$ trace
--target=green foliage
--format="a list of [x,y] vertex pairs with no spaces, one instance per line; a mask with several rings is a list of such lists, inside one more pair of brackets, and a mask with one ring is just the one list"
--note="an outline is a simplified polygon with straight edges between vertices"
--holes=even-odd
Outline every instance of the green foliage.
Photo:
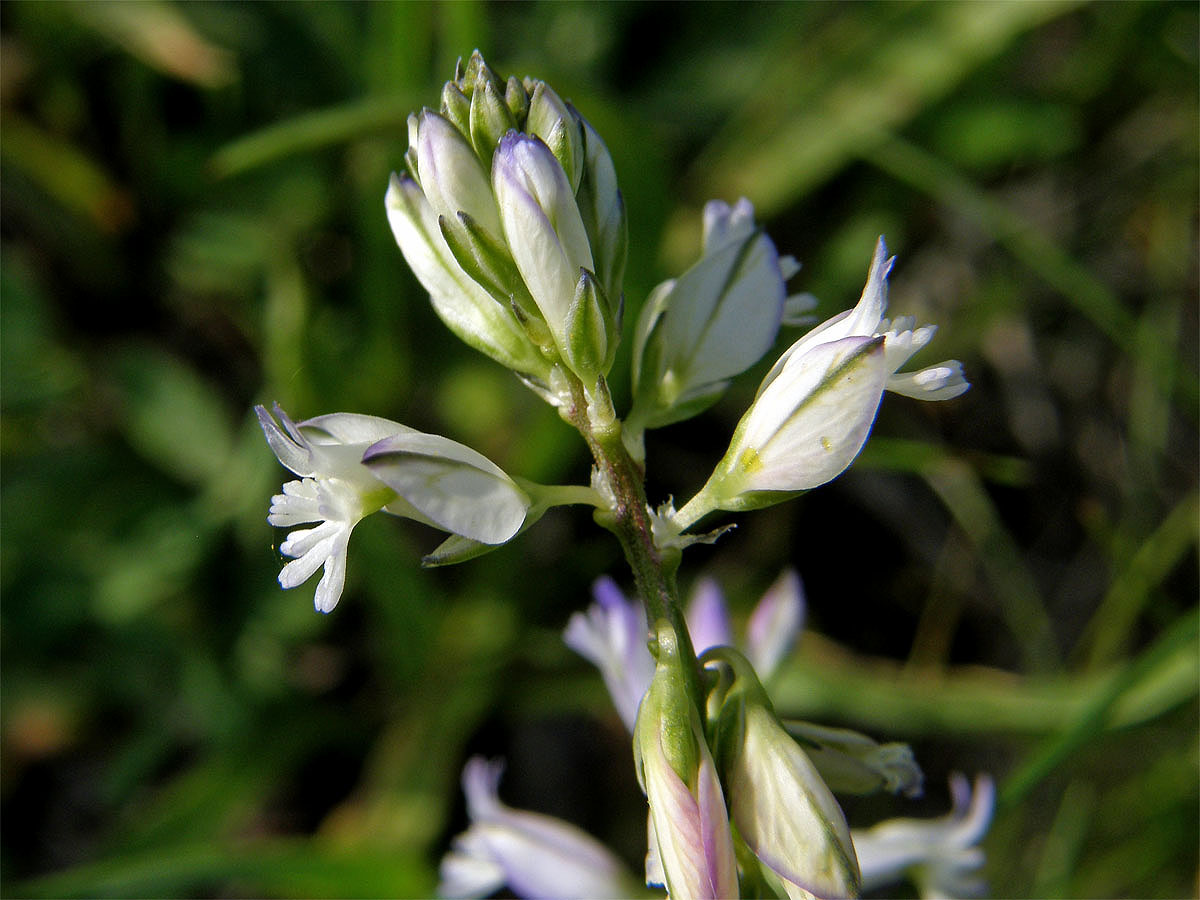
[[[328,619],[311,612],[311,587],[281,592],[266,505],[283,478],[249,413],[252,403],[277,400],[300,417],[341,410],[373,413],[467,442],[509,471],[542,481],[587,481],[586,449],[539,399],[441,326],[392,241],[382,205],[390,171],[403,169],[408,111],[436,103],[457,58],[478,47],[500,72],[544,78],[597,128],[613,155],[629,218],[625,337],[613,372],[627,372],[631,331],[650,288],[697,258],[703,201],[749,196],[779,249],[804,261],[791,289],[813,291],[827,316],[854,302],[877,234],[897,253],[891,306],[941,324],[940,351],[963,360],[973,391],[938,408],[888,398],[866,453],[840,481],[779,508],[735,517],[739,530],[687,554],[684,581],[710,572],[746,605],[789,563],[808,583],[809,630],[773,693],[777,710],[914,742],[932,800],[848,802],[851,824],[942,809],[945,772],[992,770],[1003,800],[986,847],[996,896],[1178,896],[1193,893],[1198,862],[1197,693],[1197,10],[1194,4],[937,3],[785,4],[382,3],[340,4],[35,3],[6,3],[0,88],[0,358],[3,835],[0,890],[8,896],[428,896],[441,849],[461,824],[457,777],[469,752],[509,755],[511,777],[544,774],[543,788],[512,799],[580,822],[639,864],[645,829],[628,747],[595,675],[557,637],[600,573],[623,577],[618,549],[578,510],[556,510],[515,544],[451,570],[418,568],[440,537],[413,523],[367,520],[353,536],[346,596]],[[769,359],[700,419],[651,434],[652,499],[687,498],[703,484]]]

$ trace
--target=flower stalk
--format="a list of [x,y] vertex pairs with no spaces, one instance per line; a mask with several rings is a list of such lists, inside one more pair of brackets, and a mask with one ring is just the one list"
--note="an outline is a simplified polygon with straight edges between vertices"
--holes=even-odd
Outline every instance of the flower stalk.
[[703,718],[704,700],[698,661],[692,645],[679,599],[675,576],[682,554],[678,548],[660,548],[655,541],[649,506],[645,492],[643,468],[632,458],[621,437],[621,422],[608,410],[601,408],[607,401],[607,390],[601,391],[602,399],[590,398],[581,380],[567,373],[571,402],[559,408],[561,416],[580,432],[591,451],[601,485],[609,496],[609,507],[596,510],[596,521],[617,536],[634,577],[636,589],[645,606],[649,622],[665,619],[675,631],[688,694]]

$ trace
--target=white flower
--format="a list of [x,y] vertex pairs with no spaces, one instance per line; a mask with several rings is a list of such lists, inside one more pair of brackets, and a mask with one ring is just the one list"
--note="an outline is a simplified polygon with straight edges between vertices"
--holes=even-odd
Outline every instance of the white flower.
[[869,435],[884,389],[921,399],[942,400],[957,396],[968,388],[958,361],[948,361],[914,373],[894,374],[934,336],[934,326],[913,327],[914,321],[907,317],[890,322],[882,317],[886,308],[887,278],[892,262],[880,237],[864,291],[857,306],[817,326],[787,349],[764,378],[754,401],[737,426],[729,448],[702,491],[679,511],[675,524],[684,529],[714,509],[740,510],[758,507],[783,500],[787,492],[805,491],[830,481],[846,469],[860,451]]
[[497,790],[503,764],[474,757],[464,767],[462,782],[471,823],[467,831],[456,837],[440,868],[439,895],[449,898],[487,897],[505,886],[521,898],[560,898],[564,900],[595,898],[619,898],[633,894],[633,880],[619,860],[602,844],[569,823],[542,814],[509,808],[500,801]]
[[502,544],[518,532],[529,506],[529,499],[502,470],[472,449],[440,436],[426,434],[380,417],[342,413],[321,416],[295,424],[277,404],[274,409],[278,422],[261,405],[255,408],[268,443],[281,463],[302,478],[285,484],[282,493],[273,497],[268,520],[274,526],[287,528],[314,522],[315,527],[293,530],[280,545],[280,552],[294,559],[282,569],[278,580],[284,589],[299,586],[323,566],[324,572],[315,593],[315,607],[326,614],[337,605],[344,587],[348,539],[355,525],[365,516],[382,510],[487,544]]
[[307,523],[320,523],[312,528],[293,530],[280,545],[280,552],[294,559],[283,567],[278,580],[284,589],[297,587],[323,566],[324,572],[315,593],[315,609],[328,614],[338,603],[345,581],[347,545],[351,531],[362,518],[397,500],[396,492],[375,478],[361,462],[362,453],[375,441],[392,434],[411,430],[400,424],[372,416],[348,414],[332,414],[311,419],[296,425],[277,404],[274,409],[278,424],[262,405],[254,407],[268,443],[280,462],[303,479],[286,483],[280,494],[273,497],[268,520],[272,526],[288,528]]
[[863,891],[873,890],[910,878],[915,882],[923,899],[980,896],[986,885],[976,872],[985,862],[984,851],[977,846],[987,831],[992,815],[995,796],[993,780],[984,774],[976,778],[973,792],[965,777],[956,773],[951,777],[952,811],[945,817],[930,820],[908,819],[887,820],[868,829],[857,829],[851,832],[861,867]]
[[781,323],[785,300],[785,272],[772,241],[754,223],[752,205],[744,198],[732,207],[721,201],[709,201],[704,210],[703,256],[682,275],[656,286],[643,306],[635,332],[633,360],[634,404],[626,425],[633,428],[658,427],[693,416],[714,402],[728,386],[730,379],[750,367],[773,345]]

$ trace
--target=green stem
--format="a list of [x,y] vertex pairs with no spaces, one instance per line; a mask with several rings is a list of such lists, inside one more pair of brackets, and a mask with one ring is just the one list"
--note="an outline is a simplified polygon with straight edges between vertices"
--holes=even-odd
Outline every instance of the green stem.
[[597,409],[601,404],[608,405],[607,391],[602,389],[591,405],[584,384],[572,374],[568,374],[572,403],[561,410],[563,416],[585,439],[604,482],[613,495],[611,507],[596,511],[596,520],[617,536],[633,573],[637,592],[644,603],[651,629],[658,620],[665,619],[675,631],[689,693],[703,721],[705,708],[699,666],[679,602],[675,577],[680,555],[678,549],[665,552],[656,545],[644,484],[644,473],[621,440],[621,422],[609,410]]

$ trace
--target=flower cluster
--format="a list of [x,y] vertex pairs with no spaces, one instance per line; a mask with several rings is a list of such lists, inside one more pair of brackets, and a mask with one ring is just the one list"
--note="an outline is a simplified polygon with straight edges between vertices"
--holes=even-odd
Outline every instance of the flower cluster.
[[[810,322],[811,296],[789,296],[786,284],[800,269],[757,225],[750,201],[712,201],[704,208],[701,252],[692,267],[651,291],[633,328],[630,409],[619,417],[608,384],[622,332],[627,218],[611,155],[596,131],[573,107],[539,79],[500,78],[476,52],[443,88],[440,105],[409,116],[405,170],[391,178],[384,201],[396,242],[443,322],[466,343],[515,373],[583,436],[595,462],[588,484],[544,485],[511,476],[470,447],[381,418],[341,412],[295,423],[280,409],[255,408],[267,442],[281,463],[296,475],[272,500],[268,522],[287,529],[280,585],[292,589],[323,569],[314,597],[318,611],[332,611],[345,588],[348,540],[358,521],[378,511],[409,518],[449,534],[424,564],[458,563],[510,541],[555,505],[582,503],[620,540],[645,606],[629,603],[610,580],[596,586],[597,605],[571,619],[565,640],[599,667],[633,743],[636,774],[648,801],[646,880],[677,897],[849,896],[878,879],[912,871],[922,891],[974,885],[966,874],[980,861],[974,847],[990,815],[990,789],[982,781],[971,805],[933,833],[923,824],[879,826],[860,838],[852,833],[832,791],[919,791],[922,777],[907,747],[777,716],[765,688],[804,621],[803,597],[797,575],[785,572],[750,619],[744,651],[735,648],[720,590],[703,581],[684,616],[674,578],[684,548],[725,532],[688,533],[707,514],[760,508],[824,484],[843,472],[863,448],[885,391],[925,400],[947,400],[968,389],[958,362],[897,374],[936,331],[909,318],[885,319],[890,258],[880,237],[859,303],[799,336],[771,367],[710,477],[677,512],[671,500],[654,509],[645,495],[645,431],[697,416],[774,347],[783,326]],[[577,829],[502,805],[497,794],[500,768],[473,759],[462,777],[472,823],[444,861],[442,891],[449,896],[483,896],[504,885],[523,896],[623,896],[633,883],[609,853]]]
[[444,323],[465,341],[525,378],[557,404],[563,366],[591,387],[610,369],[619,340],[626,241],[625,213],[611,157],[601,138],[584,118],[541,80],[498,79],[477,52],[444,88],[440,110],[425,109],[409,118],[407,172],[393,177],[386,196],[387,214],[396,240]]

